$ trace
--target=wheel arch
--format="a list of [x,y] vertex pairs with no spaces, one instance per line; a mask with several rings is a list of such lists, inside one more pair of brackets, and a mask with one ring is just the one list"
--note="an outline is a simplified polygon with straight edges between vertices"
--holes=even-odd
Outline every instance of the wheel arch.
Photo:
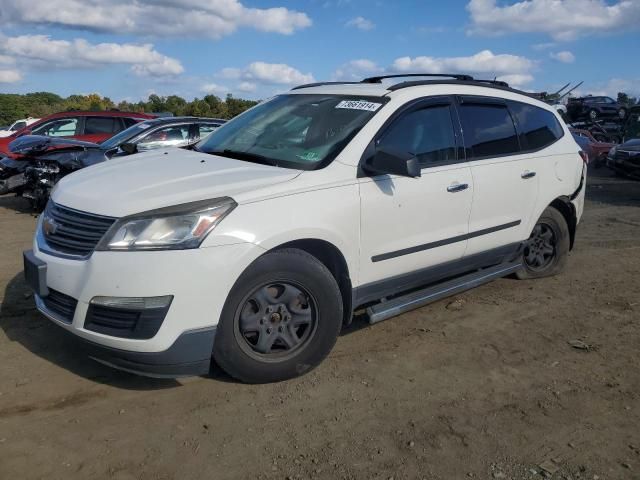
[[577,225],[577,217],[575,207],[570,200],[569,197],[562,196],[553,200],[548,206],[557,209],[562,214],[566,221],[569,229],[570,237],[570,250],[572,250],[574,245]]
[[314,238],[305,238],[290,241],[281,244],[269,250],[272,251],[290,248],[294,248],[302,250],[313,256],[325,266],[332,274],[336,280],[341,293],[343,304],[343,324],[350,324],[352,317],[352,284],[348,265],[344,256],[340,249],[332,243],[328,241]]

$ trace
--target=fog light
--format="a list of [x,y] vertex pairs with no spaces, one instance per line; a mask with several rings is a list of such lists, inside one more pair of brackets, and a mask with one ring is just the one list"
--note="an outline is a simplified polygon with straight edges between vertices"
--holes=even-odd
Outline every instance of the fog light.
[[90,303],[93,305],[114,308],[134,310],[141,310],[161,308],[165,308],[169,307],[173,299],[173,295],[166,295],[168,296],[146,297],[114,297],[98,296],[93,298]]

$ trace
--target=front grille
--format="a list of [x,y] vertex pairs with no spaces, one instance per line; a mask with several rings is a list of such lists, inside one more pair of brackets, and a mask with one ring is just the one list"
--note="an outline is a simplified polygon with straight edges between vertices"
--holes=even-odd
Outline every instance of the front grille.
[[67,295],[49,288],[49,294],[45,297],[41,298],[47,310],[57,315],[62,320],[68,323],[72,322],[77,304],[77,300]]
[[111,217],[107,217],[88,213],[68,208],[50,201],[43,214],[42,231],[44,239],[49,247],[61,253],[80,256],[87,256],[92,252],[102,237],[117,219]]
[[160,308],[134,309],[129,309],[109,307],[94,304],[90,304],[85,321],[84,328],[88,330],[116,337],[138,339],[149,339],[155,336],[163,322],[168,310],[168,306]]

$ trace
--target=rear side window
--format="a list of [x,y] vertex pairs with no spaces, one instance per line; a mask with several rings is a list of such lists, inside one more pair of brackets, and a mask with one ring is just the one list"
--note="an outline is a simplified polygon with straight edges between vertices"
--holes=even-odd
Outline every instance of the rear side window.
[[517,102],[509,102],[510,109],[518,125],[520,132],[520,138],[524,150],[538,150],[546,147],[554,143],[563,136],[563,130],[555,115],[547,110],[528,104]]
[[199,138],[203,138],[221,126],[218,124],[200,124],[198,125],[199,131]]
[[129,128],[139,122],[133,119],[134,118],[123,117],[120,119],[124,122],[125,128]]
[[85,121],[85,128],[84,135],[99,134],[110,134],[119,132],[122,128],[119,119],[114,117],[87,117]]
[[500,104],[463,103],[460,107],[460,113],[467,159],[503,156],[521,152],[514,123],[506,105]]
[[454,132],[450,106],[446,105],[438,105],[424,108],[407,113],[393,123],[378,142],[378,146],[402,152],[408,152],[416,156],[421,165],[426,166],[448,162],[456,161],[456,149]]

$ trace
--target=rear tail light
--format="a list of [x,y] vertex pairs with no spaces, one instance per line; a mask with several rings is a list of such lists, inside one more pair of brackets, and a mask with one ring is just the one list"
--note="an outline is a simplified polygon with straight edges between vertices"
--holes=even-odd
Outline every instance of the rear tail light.
[[589,158],[588,154],[584,151],[580,150],[579,153],[585,165],[589,163]]

